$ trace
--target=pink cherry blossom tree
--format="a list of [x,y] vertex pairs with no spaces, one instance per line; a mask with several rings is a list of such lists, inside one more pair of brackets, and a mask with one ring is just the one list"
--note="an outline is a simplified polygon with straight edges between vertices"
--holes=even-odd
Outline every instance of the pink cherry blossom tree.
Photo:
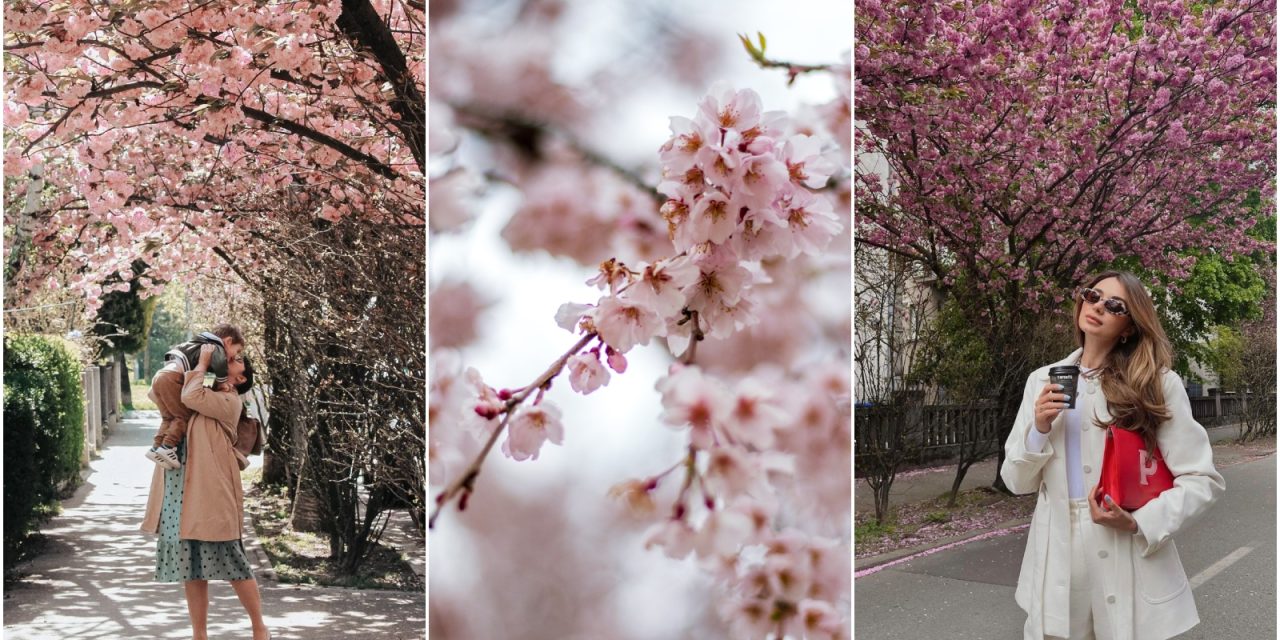
[[[565,30],[575,11],[558,2],[534,2],[507,28],[459,17],[433,20],[432,97],[432,250],[497,227],[506,251],[549,254],[576,272],[578,285],[538,315],[531,303],[476,321],[478,341],[498,341],[518,323],[560,326],[561,345],[523,344],[502,351],[503,365],[468,366],[486,351],[481,345],[432,352],[429,440],[432,491],[433,637],[469,637],[519,627],[524,637],[633,636],[619,608],[638,601],[621,586],[602,587],[592,574],[630,570],[623,558],[644,559],[640,582],[696,562],[699,582],[713,587],[701,622],[682,631],[750,638],[849,638],[850,447],[848,275],[851,183],[847,60],[806,66],[773,60],[751,39],[762,60],[825,84],[833,99],[784,112],[752,88],[696,79],[696,95],[670,113],[643,111],[644,154],[635,160],[607,147],[627,105],[674,84],[664,65],[684,61],[683,49],[664,43],[592,73],[590,91],[556,79],[555,47],[580,47]],[[564,452],[621,420],[624,404],[651,441],[673,442],[674,452],[642,456],[587,487],[551,474]],[[481,615],[466,605],[468,575],[487,586],[501,579],[511,606]],[[521,465],[521,482],[555,489],[514,498],[508,462]],[[498,259],[470,250],[434,266],[454,269]],[[519,295],[528,284],[513,275],[482,295]],[[514,68],[492,54],[516,44],[529,54]],[[514,544],[502,530],[538,531],[535,545]],[[678,22],[656,32],[679,43],[688,27]],[[574,449],[585,467],[609,452]],[[758,81],[784,84],[789,73],[756,72]],[[459,189],[464,174],[485,178],[484,187]],[[549,590],[565,607],[533,607]],[[455,545],[484,550],[459,561],[452,557]],[[449,213],[445,224],[434,219],[437,206]],[[650,36],[643,20],[628,30]],[[644,599],[661,597],[660,588],[644,590]],[[717,35],[736,49],[732,33]],[[602,410],[582,412],[589,400]]]
[[[375,543],[387,509],[397,505],[425,520],[424,325],[425,251],[426,102],[425,97],[425,4],[414,0],[351,0],[241,3],[148,1],[132,3],[19,1],[5,5],[5,306],[54,302],[78,307],[82,324],[94,318],[107,291],[136,289],[144,299],[175,283],[210,293],[209,317],[237,322],[250,331],[248,352],[274,395],[266,479],[311,499],[339,570],[353,572]],[[137,260],[148,266],[137,274],[128,268]]]
[[[151,1],[129,8],[86,2],[59,3],[15,2],[6,8],[6,213],[15,237],[5,245],[15,302],[52,284],[47,280],[60,268],[75,274],[66,285],[86,296],[89,313],[98,306],[101,284],[139,257],[151,266],[142,280],[144,295],[161,284],[210,270],[253,269],[254,226],[284,206],[306,208],[317,221],[333,222],[348,217],[386,224],[421,226],[425,169],[424,6],[392,0],[309,1],[244,5]],[[27,202],[27,189],[35,184],[42,190]]]
[[[1044,5],[1020,0],[943,4],[869,0],[858,4],[855,80],[859,106],[857,143],[858,245],[920,262],[962,306],[970,323],[980,327],[996,360],[1012,362],[1038,317],[1061,310],[1085,274],[1118,262],[1154,275],[1173,291],[1188,274],[1198,249],[1239,257],[1265,247],[1248,232],[1258,219],[1246,202],[1260,193],[1270,209],[1275,177],[1275,2],[1186,3],[1161,1],[1081,0]],[[997,387],[1006,410],[1016,400],[1021,378],[1014,375]]]

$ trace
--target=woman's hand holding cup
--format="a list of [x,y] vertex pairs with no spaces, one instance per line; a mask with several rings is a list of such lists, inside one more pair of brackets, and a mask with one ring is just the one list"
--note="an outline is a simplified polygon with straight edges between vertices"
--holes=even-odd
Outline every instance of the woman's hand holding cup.
[[1042,433],[1050,433],[1052,426],[1052,421],[1068,407],[1069,395],[1062,393],[1063,385],[1050,383],[1044,386],[1035,404],[1035,428]]

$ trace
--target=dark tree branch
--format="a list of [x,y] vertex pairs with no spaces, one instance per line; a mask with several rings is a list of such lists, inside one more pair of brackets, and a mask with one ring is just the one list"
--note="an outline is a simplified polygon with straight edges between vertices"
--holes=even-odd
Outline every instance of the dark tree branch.
[[408,68],[406,59],[390,29],[368,0],[342,0],[343,10],[337,21],[337,26],[358,46],[367,49],[379,63],[392,86],[395,97],[388,106],[401,118],[393,123],[400,130],[420,169],[425,175],[426,135],[426,106],[425,99]]

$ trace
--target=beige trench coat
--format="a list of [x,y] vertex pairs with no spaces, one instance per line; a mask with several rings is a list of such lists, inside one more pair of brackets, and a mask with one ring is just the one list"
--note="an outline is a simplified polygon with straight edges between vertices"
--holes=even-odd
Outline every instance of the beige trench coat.
[[[1157,436],[1159,447],[1174,477],[1174,487],[1132,513],[1140,530],[1132,534],[1099,525],[1087,555],[1089,570],[1101,572],[1115,640],[1162,640],[1184,632],[1199,623],[1192,591],[1171,536],[1201,517],[1225,491],[1225,482],[1214,466],[1212,449],[1205,429],[1195,421],[1180,377],[1166,370],[1163,380],[1165,400],[1172,417],[1160,426]],[[1068,637],[1070,562],[1069,502],[1065,456],[1064,413],[1055,419],[1048,443],[1040,454],[1026,451],[1026,436],[1034,421],[1034,402],[1048,380],[1049,367],[1078,363],[1082,348],[1063,360],[1032,372],[1026,384],[1022,404],[1005,446],[1006,458],[1000,471],[1005,484],[1016,494],[1039,492],[1015,594],[1016,603],[1029,615],[1023,636],[1028,640],[1046,635]],[[1099,482],[1106,431],[1091,426],[1090,417],[1095,414],[1106,424],[1111,418],[1100,387],[1090,394],[1082,381],[1077,402],[1085,419],[1080,451],[1087,492]]]
[[[179,526],[179,538],[206,541],[227,541],[240,539],[243,516],[243,493],[240,476],[240,469],[234,449],[238,422],[243,406],[236,393],[217,392],[203,386],[203,372],[187,372],[181,400],[196,413],[190,419],[186,440],[187,452],[183,500]],[[142,530],[147,533],[157,534],[164,491],[164,469],[157,466],[153,474]]]

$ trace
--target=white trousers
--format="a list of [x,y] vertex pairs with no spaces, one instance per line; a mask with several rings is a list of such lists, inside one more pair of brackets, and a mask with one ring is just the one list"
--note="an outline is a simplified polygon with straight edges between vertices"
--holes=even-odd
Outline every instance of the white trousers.
[[1099,560],[1093,534],[1097,525],[1092,520],[1087,499],[1071,500],[1069,509],[1071,530],[1070,539],[1071,554],[1069,639],[1061,639],[1055,636],[1045,636],[1052,640],[1112,640],[1104,586],[1099,578],[1100,572],[1097,566]]

